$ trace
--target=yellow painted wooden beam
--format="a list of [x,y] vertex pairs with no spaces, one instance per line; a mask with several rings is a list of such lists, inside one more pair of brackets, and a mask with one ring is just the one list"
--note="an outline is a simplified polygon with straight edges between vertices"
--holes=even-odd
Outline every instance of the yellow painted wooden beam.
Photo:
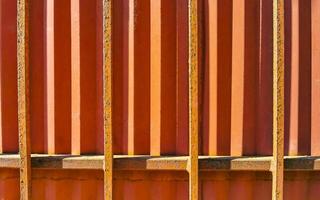
[[103,99],[104,107],[103,105],[104,111],[104,194],[106,200],[112,200],[113,182],[112,184],[113,178],[113,157],[112,134],[112,0],[103,0]]
[[189,27],[189,41],[188,45],[189,51],[189,161],[188,165],[189,179],[189,200],[197,200],[199,192],[198,181],[198,133],[199,129],[198,102],[198,83],[199,85],[198,75],[199,71],[198,66],[198,0],[189,0],[188,4],[189,12],[189,17],[188,21]]
[[284,0],[274,0],[273,3],[273,168],[272,172],[273,176],[272,181],[272,200],[283,200],[283,191],[284,169]]
[[17,3],[17,61],[18,83],[18,117],[19,139],[20,165],[20,199],[26,200],[31,198],[31,168],[30,145],[30,130],[29,89],[29,8],[29,0],[18,0]]

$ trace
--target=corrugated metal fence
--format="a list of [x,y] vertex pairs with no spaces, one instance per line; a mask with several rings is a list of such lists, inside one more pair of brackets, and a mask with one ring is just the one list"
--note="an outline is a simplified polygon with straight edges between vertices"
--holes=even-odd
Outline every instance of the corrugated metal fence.
[[283,193],[286,200],[314,200],[319,198],[320,192],[320,124],[320,0],[43,0],[0,0],[0,199],[108,199],[209,199],[228,200],[281,199]]

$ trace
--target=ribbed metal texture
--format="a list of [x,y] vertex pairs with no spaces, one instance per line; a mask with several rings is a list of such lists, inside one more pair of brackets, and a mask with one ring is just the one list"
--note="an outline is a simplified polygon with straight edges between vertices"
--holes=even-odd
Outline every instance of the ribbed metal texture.
[[[113,72],[112,109],[113,153],[124,155],[189,155],[189,143],[188,4],[188,0],[114,0],[112,10],[112,60]],[[199,78],[199,154],[214,156],[272,156],[272,88],[273,78],[272,70],[273,46],[272,0],[198,0],[199,49],[198,54]],[[30,128],[32,153],[87,155],[85,154],[104,154],[103,93],[103,0],[30,0]],[[286,0],[285,8],[285,155],[302,155],[320,156],[320,84],[320,0]],[[17,95],[17,2],[13,0],[0,0],[0,154],[19,153]],[[114,171],[113,199],[188,199],[188,173],[181,171]],[[32,169],[32,199],[103,199],[103,170],[57,170]],[[221,172],[199,172],[199,198],[223,200],[271,200],[271,172]],[[284,191],[284,200],[317,200],[320,193],[320,172],[301,172],[285,172]],[[19,170],[0,168],[0,199],[19,199]]]

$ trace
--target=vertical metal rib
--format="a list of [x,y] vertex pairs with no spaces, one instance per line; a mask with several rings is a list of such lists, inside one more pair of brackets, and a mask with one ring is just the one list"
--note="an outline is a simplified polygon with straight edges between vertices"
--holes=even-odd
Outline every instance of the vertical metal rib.
[[273,46],[273,169],[272,192],[272,200],[283,200],[283,178],[284,170],[283,172],[284,162],[283,158],[284,156],[284,0],[273,0],[273,41],[274,39]]
[[189,42],[188,46],[189,50],[189,161],[188,165],[189,177],[189,200],[198,200],[198,129],[198,92],[198,60],[198,0],[189,0],[188,4],[189,10]]
[[112,200],[112,195],[113,165],[112,138],[112,37],[112,0],[103,0],[103,86],[104,120],[104,190],[105,196],[104,194],[106,200]]
[[31,199],[31,170],[30,147],[30,132],[29,99],[29,0],[18,0],[17,3],[17,61],[18,83],[18,116],[19,138],[20,165],[20,199],[26,200],[27,199]]

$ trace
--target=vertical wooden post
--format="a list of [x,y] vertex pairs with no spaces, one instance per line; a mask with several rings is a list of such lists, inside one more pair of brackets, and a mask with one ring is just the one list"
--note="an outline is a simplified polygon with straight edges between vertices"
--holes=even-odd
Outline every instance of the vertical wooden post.
[[17,9],[17,60],[18,82],[18,117],[19,139],[20,165],[20,199],[26,200],[31,198],[31,170],[30,147],[30,131],[29,98],[29,0],[18,0]]
[[189,200],[198,200],[198,132],[199,128],[198,115],[198,57],[198,0],[189,0],[188,4],[189,12],[189,18],[188,22],[189,30],[189,42],[188,46],[189,52],[189,161],[188,165],[189,177]]
[[112,195],[113,165],[113,159],[112,136],[112,0],[103,0],[103,92],[104,114],[104,194],[106,200],[112,200]]
[[283,194],[284,162],[283,158],[284,156],[284,0],[274,0],[273,3],[273,68],[273,162],[272,195],[272,200],[283,200]]

